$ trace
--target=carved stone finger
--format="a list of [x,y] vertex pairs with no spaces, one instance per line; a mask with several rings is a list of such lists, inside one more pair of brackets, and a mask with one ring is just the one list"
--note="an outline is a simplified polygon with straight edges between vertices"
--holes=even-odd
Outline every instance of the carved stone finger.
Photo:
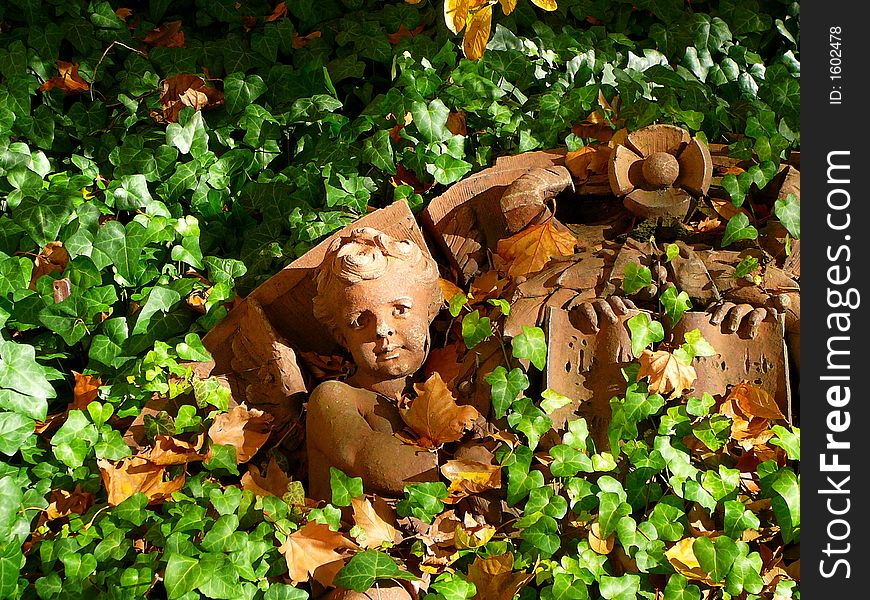
[[784,312],[791,307],[791,297],[787,294],[777,294],[773,296],[773,306],[779,313]]
[[637,307],[631,299],[625,298],[621,298],[622,301],[625,307],[630,310],[637,310]]
[[665,282],[667,279],[667,270],[664,265],[658,264],[655,265],[653,270],[654,276],[654,281],[661,283]]
[[753,309],[752,305],[744,304],[739,304],[730,311],[726,325],[726,330],[733,332],[737,332],[744,319]]
[[725,302],[716,308],[710,318],[710,323],[714,325],[719,325],[724,319],[731,309],[737,306],[731,302]]
[[596,334],[599,330],[598,319],[596,311],[590,303],[584,302],[578,307],[580,314],[584,316],[588,320],[593,330]]
[[767,310],[764,308],[756,308],[750,312],[747,319],[749,327],[749,335],[753,340],[757,335],[759,326],[763,322],[767,315]]
[[617,315],[621,316],[626,314],[628,310],[626,304],[626,300],[619,296],[614,296],[609,299],[610,303],[614,310]]
[[600,315],[604,317],[612,324],[616,323],[618,321],[618,317],[616,315],[608,302],[602,299],[594,300],[594,305]]

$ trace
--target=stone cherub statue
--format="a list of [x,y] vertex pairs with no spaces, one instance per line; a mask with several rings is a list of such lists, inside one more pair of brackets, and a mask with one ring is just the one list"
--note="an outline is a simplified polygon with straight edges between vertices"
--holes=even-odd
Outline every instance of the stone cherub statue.
[[353,229],[349,236],[335,240],[317,277],[317,295],[314,299],[314,316],[327,326],[335,338],[353,357],[357,370],[345,381],[324,381],[314,389],[308,402],[307,439],[309,466],[309,495],[314,498],[329,498],[329,467],[333,466],[352,476],[361,476],[369,490],[389,495],[401,495],[406,482],[438,480],[437,455],[403,443],[393,435],[404,427],[395,400],[424,363],[430,348],[430,325],[443,303],[437,266],[430,256],[412,241],[394,239],[385,233],[369,228]]

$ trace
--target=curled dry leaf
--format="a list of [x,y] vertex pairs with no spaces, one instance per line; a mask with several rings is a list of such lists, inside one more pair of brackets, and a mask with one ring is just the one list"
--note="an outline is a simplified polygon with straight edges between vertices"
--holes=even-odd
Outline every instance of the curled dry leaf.
[[493,556],[485,559],[480,556],[476,557],[474,562],[469,566],[467,580],[475,585],[477,592],[473,600],[510,600],[534,577],[534,573],[513,572],[513,553],[508,553],[501,555]]
[[160,435],[155,437],[154,445],[148,451],[137,455],[156,465],[163,466],[179,465],[204,459],[205,455],[198,452],[204,441],[205,435],[201,432],[191,443],[170,436]]
[[765,390],[751,384],[741,383],[733,388],[726,399],[726,401],[733,401],[745,416],[777,420],[784,420],[785,418],[772,395]]
[[135,456],[113,463],[104,459],[98,459],[97,463],[101,472],[101,476],[108,493],[108,502],[111,506],[115,506],[139,492],[145,493],[151,503],[159,503],[169,498],[172,493],[180,490],[184,486],[185,478],[183,474],[169,481],[163,481],[166,474],[166,468],[155,464],[139,456]]
[[248,470],[241,478],[242,489],[252,491],[255,495],[262,496],[273,496],[282,497],[288,490],[290,479],[283,471],[276,461],[274,457],[271,457],[266,469],[265,475],[262,475],[259,469],[254,465],[249,465]]
[[686,389],[690,389],[697,376],[695,369],[690,365],[686,365],[669,352],[662,350],[654,352],[646,348],[640,358],[640,369],[638,373],[638,379],[649,376],[649,391],[662,394],[672,392],[670,398],[680,396]]
[[559,231],[554,224],[554,218],[543,223],[529,227],[510,237],[499,241],[497,247],[497,254],[509,263],[506,273],[512,277],[524,276],[540,271],[552,257],[567,256],[573,256],[576,243],[576,239],[570,231]]
[[452,282],[443,278],[438,279],[439,288],[440,287],[444,298],[448,301],[455,296],[463,293],[462,289]]
[[507,279],[501,278],[498,270],[492,269],[478,276],[471,282],[470,289],[470,293],[473,298],[473,304],[482,303],[491,298],[502,298],[504,289],[508,283]]
[[56,63],[59,75],[49,79],[39,87],[39,91],[44,92],[56,87],[61,89],[65,94],[79,94],[89,89],[89,84],[78,75],[79,63],[70,63],[59,60]]
[[580,182],[586,181],[592,174],[606,174],[611,150],[608,146],[585,146],[577,150],[570,152],[566,155],[565,164],[573,176]]
[[152,112],[151,117],[160,122],[172,123],[178,121],[178,114],[184,106],[191,106],[196,110],[219,105],[223,103],[223,92],[205,84],[205,80],[198,76],[189,74],[178,74],[161,81],[161,95],[159,101],[163,112]]
[[272,416],[265,413],[255,408],[249,409],[243,404],[232,408],[229,412],[220,414],[216,417],[208,432],[209,437],[215,444],[235,446],[237,464],[247,462],[259,451],[269,438],[271,431]]
[[452,394],[443,381],[439,373],[434,373],[425,383],[413,385],[418,397],[411,402],[410,408],[400,407],[400,413],[403,420],[419,437],[417,444],[425,448],[435,448],[445,443],[459,440],[465,431],[480,417],[480,413],[472,406],[458,406]]
[[152,46],[168,48],[185,48],[185,39],[183,31],[181,31],[182,20],[177,20],[165,23],[149,32],[145,37],[143,41]]
[[70,256],[68,252],[60,241],[54,241],[48,243],[35,258],[30,285],[30,289],[35,290],[37,281],[41,276],[55,272],[63,273],[70,260]]
[[287,15],[288,10],[285,2],[282,1],[277,4],[271,14],[265,17],[265,22],[273,22]]
[[396,543],[398,536],[398,532],[394,525],[396,521],[396,514],[392,507],[382,498],[375,496],[373,502],[364,497],[359,497],[351,499],[354,523],[366,533],[364,539],[358,541],[363,548],[369,548]]
[[278,548],[285,558],[290,578],[294,584],[307,582],[312,576],[323,585],[330,586],[336,574],[344,566],[344,556],[341,550],[354,550],[358,547],[340,533],[331,531],[328,525],[319,523],[309,522],[305,526],[288,536],[285,542]]
[[588,536],[588,541],[592,550],[597,553],[603,555],[610,554],[613,550],[615,542],[615,533],[612,533],[604,539],[600,535],[600,527],[597,520],[590,525]]
[[408,38],[409,39],[414,37],[423,32],[425,26],[422,24],[412,30],[407,29],[407,28],[403,22],[395,33],[387,34],[388,42],[394,45],[400,43],[402,39]]
[[688,579],[693,580],[701,581],[712,584],[706,572],[701,567],[693,550],[693,543],[696,538],[688,537],[680,540],[665,552],[666,557],[676,571]]
[[74,399],[70,409],[86,410],[89,403],[97,399],[100,387],[102,383],[99,377],[96,376],[86,375],[73,371],[74,381]]
[[322,33],[319,31],[315,31],[303,36],[301,36],[294,32],[292,38],[291,44],[294,49],[301,49],[307,47],[311,42],[313,40],[321,37]]
[[447,461],[441,468],[441,472],[451,483],[448,491],[454,500],[470,495],[501,487],[501,467],[471,460],[461,459]]
[[57,489],[53,490],[49,498],[49,505],[45,510],[45,516],[48,521],[74,514],[84,514],[93,504],[93,495],[88,492],[81,491],[78,484],[73,492],[61,489]]

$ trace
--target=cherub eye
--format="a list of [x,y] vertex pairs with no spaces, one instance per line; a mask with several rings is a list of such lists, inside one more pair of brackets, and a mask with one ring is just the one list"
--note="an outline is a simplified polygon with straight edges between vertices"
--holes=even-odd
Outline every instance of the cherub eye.
[[350,317],[348,322],[350,327],[354,329],[362,329],[365,325],[365,313],[355,314]]
[[396,316],[403,316],[410,312],[411,308],[410,306],[402,304],[395,304],[394,307],[393,314]]

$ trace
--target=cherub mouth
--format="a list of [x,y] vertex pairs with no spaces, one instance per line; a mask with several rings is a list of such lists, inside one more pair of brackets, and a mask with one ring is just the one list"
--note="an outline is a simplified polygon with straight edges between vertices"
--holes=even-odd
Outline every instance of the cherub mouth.
[[393,360],[399,358],[402,346],[387,346],[377,353],[377,359],[382,361]]

